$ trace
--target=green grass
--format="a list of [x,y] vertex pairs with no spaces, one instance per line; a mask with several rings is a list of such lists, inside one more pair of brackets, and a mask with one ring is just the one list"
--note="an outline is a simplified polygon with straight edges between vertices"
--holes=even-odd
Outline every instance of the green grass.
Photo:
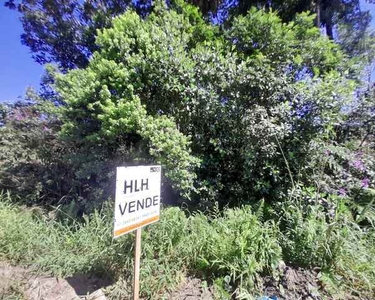
[[[262,223],[251,213],[250,208],[228,210],[219,216],[211,217],[198,213],[188,218],[179,208],[168,208],[163,210],[161,221],[144,229],[142,236],[142,254],[141,287],[143,296],[156,299],[175,287],[188,272],[214,281],[218,284],[230,282],[233,288],[228,292],[233,292],[236,286],[241,285],[252,288],[253,277],[260,273],[270,273],[281,258],[281,250],[277,241],[277,226],[272,222]],[[116,240],[112,239],[112,221],[108,213],[94,213],[89,217],[85,217],[82,223],[75,222],[68,225],[48,218],[38,210],[23,209],[3,201],[0,205],[0,257],[9,261],[26,265],[33,265],[59,276],[70,276],[77,273],[82,273],[106,275],[116,281],[123,282],[121,291],[115,285],[111,293],[120,299],[128,294],[133,264],[133,255],[134,237],[131,233]]]
[[[187,274],[200,277],[213,285],[218,298],[224,299],[237,290],[241,294],[254,295],[259,294],[255,282],[264,275],[276,275],[275,268],[281,259],[294,265],[310,268],[318,267],[322,269],[321,279],[329,292],[335,295],[357,294],[366,299],[374,299],[375,265],[375,237],[373,227],[361,227],[350,218],[350,213],[339,207],[333,219],[328,219],[323,210],[313,207],[303,210],[294,203],[285,203],[276,213],[281,217],[268,220],[263,219],[259,210],[255,215],[249,207],[227,210],[210,214],[197,213],[189,216],[179,208],[167,208],[162,210],[161,221],[144,229],[142,236],[141,292],[144,297],[153,299],[164,298],[168,292],[174,289]],[[112,240],[112,210],[108,208],[84,217],[82,221],[63,222],[49,217],[40,209],[27,209],[11,204],[3,199],[0,203],[0,258],[14,263],[33,266],[60,276],[70,276],[76,274],[96,274],[109,277],[116,283],[107,290],[112,299],[125,299],[130,295],[134,240],[133,234],[126,235],[116,240]]]
[[296,203],[285,203],[280,211],[281,218],[280,225],[282,233],[281,242],[284,260],[291,264],[308,268],[319,267],[322,271],[321,280],[331,294],[336,296],[340,299],[346,298],[349,294],[369,299],[375,299],[375,228],[370,224],[361,227],[354,219],[352,212],[344,202],[338,202],[333,216],[327,216],[322,206],[309,206],[303,209]]
[[20,286],[17,284],[11,284],[3,289],[2,291],[0,288],[0,300],[24,300],[26,299],[22,290],[21,286]]

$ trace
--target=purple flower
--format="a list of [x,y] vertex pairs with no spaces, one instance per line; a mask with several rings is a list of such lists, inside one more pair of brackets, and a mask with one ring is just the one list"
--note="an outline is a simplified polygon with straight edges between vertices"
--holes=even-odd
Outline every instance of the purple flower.
[[355,160],[352,164],[352,166],[358,170],[362,171],[366,171],[364,170],[366,169],[363,163],[360,159]]
[[16,114],[15,119],[18,121],[22,121],[24,118],[25,117],[20,114]]
[[362,188],[368,188],[369,186],[370,181],[369,178],[364,178],[364,180],[363,178],[361,182]]
[[346,189],[344,188],[340,188],[339,191],[339,195],[342,196],[346,196],[347,194],[346,193]]
[[329,150],[325,150],[325,152],[324,152],[327,156],[331,154],[331,151]]
[[21,121],[25,119],[25,116],[20,112],[18,111],[13,114],[9,115],[9,120],[14,121]]

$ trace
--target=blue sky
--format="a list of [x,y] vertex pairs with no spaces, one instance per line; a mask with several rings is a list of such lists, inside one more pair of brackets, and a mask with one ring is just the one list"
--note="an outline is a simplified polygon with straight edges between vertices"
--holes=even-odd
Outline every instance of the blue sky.
[[[34,62],[28,48],[20,43],[20,36],[22,32],[22,26],[19,20],[19,15],[16,11],[11,11],[3,6],[3,1],[0,1],[0,86],[0,102],[9,101],[14,101],[25,93],[27,87],[32,86],[37,88],[44,70],[42,66]],[[363,9],[369,9],[373,17],[372,26],[375,30],[375,4],[369,4],[362,0]]]
[[0,102],[16,100],[18,96],[23,95],[26,90],[27,86],[33,86],[38,87],[41,76],[44,70],[42,66],[34,62],[30,55],[28,47],[22,45],[20,41],[20,36],[22,32],[22,25],[19,19],[19,14],[4,7],[3,1],[0,1],[0,84]]
[[372,4],[368,3],[368,1],[361,0],[360,3],[361,1],[362,10],[369,10],[372,16],[371,26],[375,29],[375,4]]

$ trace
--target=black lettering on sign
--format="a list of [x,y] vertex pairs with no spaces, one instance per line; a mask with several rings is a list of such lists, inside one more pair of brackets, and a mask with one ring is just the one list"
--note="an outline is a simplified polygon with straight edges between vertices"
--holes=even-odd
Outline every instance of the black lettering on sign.
[[144,179],[141,180],[141,190],[149,190],[148,183],[148,177],[144,182]]
[[124,204],[124,208],[123,210],[121,204],[119,204],[119,207],[121,215],[124,215],[125,212],[127,207],[127,203]]
[[123,205],[119,204],[119,209],[122,216],[126,213],[130,214],[143,209],[148,208],[152,206],[158,206],[159,204],[159,197],[160,196],[156,195],[151,198],[152,197],[142,198],[144,199],[134,200],[129,202],[125,202]]
[[148,178],[144,179],[141,179],[141,182],[139,187],[138,180],[134,180],[134,186],[133,184],[133,180],[127,181],[126,179],[124,182],[124,194],[133,193],[133,186],[134,188],[134,192],[137,192],[145,190],[149,190],[149,185]]
[[143,201],[139,200],[137,202],[137,210],[141,209],[139,208],[144,209],[144,199],[141,200]]
[[135,212],[135,201],[131,201],[130,203],[129,201],[129,213]]
[[157,195],[156,194],[153,198],[153,206],[157,206],[158,204],[158,200],[159,200]]
[[135,180],[135,192],[139,192],[140,190],[138,187],[137,180]]
[[127,194],[127,190],[128,188],[130,189],[130,193],[134,192],[133,191],[133,180],[130,180],[130,185],[125,179],[124,186],[124,194]]

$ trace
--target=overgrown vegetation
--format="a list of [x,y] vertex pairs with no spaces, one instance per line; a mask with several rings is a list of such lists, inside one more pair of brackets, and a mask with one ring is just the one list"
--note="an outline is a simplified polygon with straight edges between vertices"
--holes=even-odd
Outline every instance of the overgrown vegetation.
[[[277,239],[277,228],[273,222],[260,223],[249,208],[226,211],[220,216],[210,218],[200,212],[188,218],[179,208],[168,208],[163,211],[161,223],[144,230],[142,240],[142,288],[144,296],[155,297],[177,283],[188,272],[201,272],[213,279],[229,276],[232,282],[247,280],[251,287],[254,276],[261,272],[272,272],[281,257],[281,251]],[[81,273],[95,273],[109,276],[113,279],[129,280],[131,274],[134,240],[131,235],[127,235],[118,240],[112,240],[112,222],[110,214],[96,212],[89,217],[85,217],[82,223],[65,224],[51,219],[40,210],[21,209],[2,200],[0,211],[1,219],[0,246],[2,258],[23,263],[36,265],[55,274],[65,276]],[[128,296],[127,291],[121,297]]]
[[[143,232],[142,294],[149,298],[162,297],[188,275],[199,276],[215,287],[218,298],[250,298],[261,293],[263,277],[283,277],[279,268],[283,261],[289,266],[318,270],[322,289],[329,297],[374,299],[375,153],[375,86],[365,82],[363,70],[373,63],[373,34],[367,29],[361,34],[351,24],[337,19],[338,40],[334,41],[321,33],[316,16],[308,12],[296,12],[291,21],[271,10],[252,7],[245,15],[233,12],[223,26],[215,25],[202,16],[198,8],[178,0],[167,4],[159,0],[143,14],[130,9],[108,23],[108,15],[98,31],[91,58],[63,56],[63,70],[48,65],[41,92],[28,91],[27,102],[1,106],[0,133],[0,189],[10,194],[10,200],[0,200],[0,253],[5,260],[34,265],[63,276],[79,273],[94,273],[109,277],[120,284],[130,282],[132,263],[132,236],[112,240],[111,202],[114,197],[115,166],[158,163],[163,165],[162,195],[165,203],[183,204],[184,209],[173,207],[165,208],[160,222]],[[130,290],[114,286],[109,292],[113,298],[125,298]]]
[[[363,229],[354,221],[343,200],[329,222],[319,206],[311,206],[308,212],[303,211],[296,205],[285,205],[278,220],[265,220],[261,208],[255,213],[248,207],[229,209],[207,215],[199,212],[188,216],[179,208],[167,208],[163,210],[161,221],[143,231],[143,238],[141,279],[142,295],[155,300],[175,287],[181,279],[189,274],[195,274],[212,283],[218,298],[228,298],[232,295],[239,295],[244,289],[249,295],[255,296],[260,294],[261,275],[278,275],[278,264],[283,260],[288,263],[305,267],[321,266],[322,281],[333,295],[347,297],[353,288],[362,299],[371,299],[374,292],[375,266],[374,256],[375,236],[374,227]],[[132,234],[113,241],[111,235],[111,210],[106,209],[84,217],[82,222],[63,222],[37,208],[31,209],[18,207],[3,198],[0,204],[0,240],[1,258],[12,262],[33,265],[60,276],[70,276],[76,274],[96,274],[108,277],[122,285],[130,287],[134,241]],[[130,292],[129,288],[118,289],[115,284],[106,291],[114,299],[123,299],[129,296]]]

